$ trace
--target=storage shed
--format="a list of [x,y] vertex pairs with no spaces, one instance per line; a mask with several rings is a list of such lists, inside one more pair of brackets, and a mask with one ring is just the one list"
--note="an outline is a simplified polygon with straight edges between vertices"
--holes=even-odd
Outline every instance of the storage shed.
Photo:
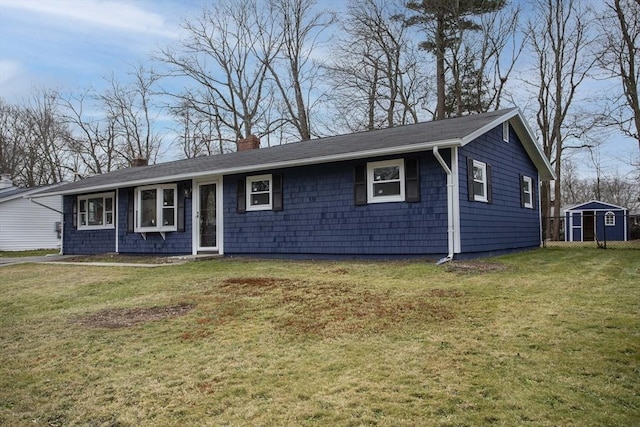
[[593,200],[565,209],[565,241],[627,241],[629,238],[629,230],[628,209],[596,200]]

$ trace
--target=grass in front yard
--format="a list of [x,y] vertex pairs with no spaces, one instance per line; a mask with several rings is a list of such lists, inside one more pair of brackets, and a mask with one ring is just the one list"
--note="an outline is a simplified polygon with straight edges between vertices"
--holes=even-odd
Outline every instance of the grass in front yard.
[[43,256],[53,254],[59,254],[60,250],[58,249],[39,249],[35,250],[15,251],[0,251],[0,257],[11,258],[20,257],[39,256]]
[[640,417],[640,292],[640,258],[634,250],[547,249],[516,255],[437,267],[428,262],[305,262],[220,259],[152,269],[37,264],[3,267],[0,281],[0,424],[7,425],[416,425],[633,425]]

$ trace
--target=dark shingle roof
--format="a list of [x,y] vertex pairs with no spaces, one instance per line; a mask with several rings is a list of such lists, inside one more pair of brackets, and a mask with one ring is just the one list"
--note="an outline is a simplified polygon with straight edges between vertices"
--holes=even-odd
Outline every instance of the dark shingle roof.
[[[55,192],[61,194],[71,194],[89,191],[190,178],[205,175],[241,173],[309,164],[313,164],[396,153],[426,150],[436,145],[443,146],[460,146],[506,120],[516,117],[525,130],[529,131],[517,108],[487,113],[383,129],[329,137],[248,151],[180,160],[143,167],[133,167],[91,177],[56,188]],[[537,152],[541,153],[530,132],[525,136],[529,145],[533,144],[534,148],[529,154]]]

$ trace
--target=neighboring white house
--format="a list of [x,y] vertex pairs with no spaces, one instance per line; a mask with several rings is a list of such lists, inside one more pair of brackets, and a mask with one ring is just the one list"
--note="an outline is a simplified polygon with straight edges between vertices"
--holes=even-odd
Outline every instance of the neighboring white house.
[[53,196],[41,198],[34,201],[30,200],[30,194],[40,191],[43,187],[33,188],[16,188],[7,176],[0,176],[0,251],[15,251],[39,249],[49,249],[60,248],[61,243],[62,205],[62,196]]

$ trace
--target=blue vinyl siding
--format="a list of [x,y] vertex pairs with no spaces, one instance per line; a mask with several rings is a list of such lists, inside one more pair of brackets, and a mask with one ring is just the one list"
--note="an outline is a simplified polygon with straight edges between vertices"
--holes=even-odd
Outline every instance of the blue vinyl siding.
[[63,201],[63,219],[64,223],[63,232],[63,250],[64,254],[75,254],[82,255],[106,253],[111,253],[115,251],[115,228],[95,230],[78,230],[74,223],[73,213],[77,198],[76,196],[64,196]]
[[[191,199],[187,199],[184,204],[185,224],[185,232],[165,232],[166,241],[159,233],[147,233],[145,240],[140,233],[128,232],[128,206],[129,194],[134,188],[119,189],[116,203],[117,209],[116,216],[118,224],[118,235],[119,241],[118,252],[136,254],[158,254],[171,255],[192,253]],[[73,205],[76,200],[76,196],[64,196],[64,244],[63,249],[65,254],[90,254],[111,253],[116,251],[115,236],[116,232],[115,228],[100,230],[77,230],[73,225]],[[178,183],[178,192],[184,192],[184,188],[191,186],[190,181]]]
[[[247,175],[224,177],[224,241],[226,254],[300,255],[371,255],[404,255],[443,254],[447,252],[447,223],[446,176],[430,152],[420,158],[421,201],[417,203],[396,202],[372,204],[361,206],[354,206],[354,168],[359,162],[345,162],[292,168],[280,171],[263,171],[259,173],[281,173],[283,182],[283,211],[255,211],[238,214],[236,210],[236,193],[237,179]],[[367,161],[383,160],[376,158]]]
[[[133,187],[119,190],[118,210],[119,232],[119,253],[142,254],[147,253],[171,255],[184,254],[192,254],[192,203],[191,199],[186,199],[184,204],[185,226],[185,231],[165,232],[165,240],[158,232],[151,232],[146,234],[146,240],[142,237],[141,233],[129,232],[127,227],[128,223],[128,209],[129,193],[135,190]],[[178,183],[178,196],[182,197],[185,187],[191,188],[191,181]]]
[[[471,253],[501,251],[538,247],[541,241],[541,233],[539,211],[538,178],[537,170],[524,149],[516,133],[511,128],[509,142],[503,142],[501,124],[459,150],[459,177],[460,199],[461,249],[463,253]],[[483,162],[491,166],[493,203],[487,203],[468,200],[467,175],[467,161],[468,157]],[[520,178],[521,174],[532,178],[535,204],[533,209],[521,207],[521,189]]]

